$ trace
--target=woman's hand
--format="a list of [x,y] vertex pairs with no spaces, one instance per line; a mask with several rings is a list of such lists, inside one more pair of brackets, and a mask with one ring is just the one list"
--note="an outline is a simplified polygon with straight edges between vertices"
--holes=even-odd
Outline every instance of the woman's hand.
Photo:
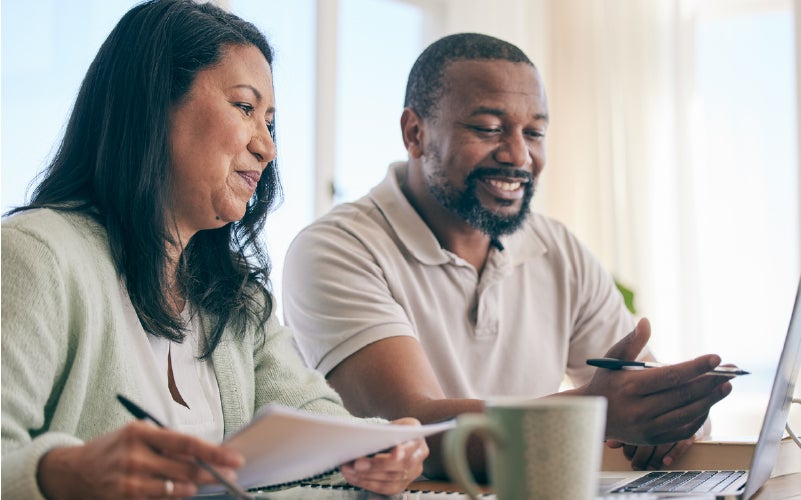
[[[349,484],[384,495],[391,495],[400,493],[413,481],[417,479],[422,473],[424,459],[428,456],[429,451],[424,438],[419,438],[399,445],[384,453],[379,453],[369,457],[362,457],[340,467],[341,472]],[[397,425],[420,425],[419,420],[412,418],[403,418],[391,422]]]
[[99,437],[80,446],[53,449],[40,460],[37,472],[37,479],[43,495],[51,500],[66,498],[108,498],[112,499],[147,498],[181,498],[197,494],[197,485],[216,482],[212,476],[193,462],[195,458],[203,460],[216,469],[226,478],[235,482],[236,476],[235,470],[245,462],[239,453],[209,443],[199,438],[160,428],[137,420],[114,432]]

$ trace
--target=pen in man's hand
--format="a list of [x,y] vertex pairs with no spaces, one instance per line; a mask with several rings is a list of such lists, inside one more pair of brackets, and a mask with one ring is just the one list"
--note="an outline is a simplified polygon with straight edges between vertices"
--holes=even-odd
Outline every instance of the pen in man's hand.
[[[200,459],[195,457],[194,460],[196,464],[207,471],[218,481],[228,489],[230,494],[234,496],[234,498],[242,500],[253,500],[253,497],[248,494],[237,485],[224,478],[219,472],[206,462]],[[166,428],[160,421],[130,400],[117,393],[117,400],[136,418],[142,420],[150,420],[159,427]]]
[[[667,366],[659,363],[638,361],[630,361],[613,358],[593,358],[586,361],[588,365],[612,370],[629,369],[642,369]],[[729,377],[735,377],[739,375],[748,375],[750,372],[735,367],[719,366],[711,370],[703,375],[711,375]]]

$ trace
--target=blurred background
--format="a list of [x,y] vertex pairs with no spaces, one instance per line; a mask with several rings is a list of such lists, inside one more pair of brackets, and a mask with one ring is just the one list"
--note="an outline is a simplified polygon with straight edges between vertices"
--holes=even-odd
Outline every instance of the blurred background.
[[[753,373],[734,381],[735,393],[714,409],[715,436],[757,434],[801,272],[801,161],[798,156],[801,133],[801,0],[336,0],[221,0],[214,2],[254,23],[267,34],[277,53],[274,68],[278,157],[286,200],[269,219],[264,236],[274,263],[272,287],[280,302],[282,262],[288,244],[301,228],[337,203],[357,199],[383,178],[389,162],[406,158],[398,128],[407,77],[415,58],[431,41],[450,33],[475,30],[514,42],[532,58],[544,78],[549,99],[548,161],[533,207],[565,223],[595,253],[620,282],[633,291],[637,316],[649,316],[653,326],[652,348],[661,361],[674,362],[712,351]],[[127,0],[1,0],[1,84],[2,212],[25,202],[31,182],[47,162],[59,140],[83,74],[112,26],[135,2]]]

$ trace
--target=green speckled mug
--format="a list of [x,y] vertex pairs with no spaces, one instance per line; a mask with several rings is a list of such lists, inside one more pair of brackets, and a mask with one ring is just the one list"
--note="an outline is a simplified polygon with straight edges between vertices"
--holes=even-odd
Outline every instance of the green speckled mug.
[[578,396],[553,396],[539,399],[499,398],[488,400],[483,414],[465,414],[457,417],[457,427],[447,432],[444,438],[444,456],[446,468],[452,480],[465,490],[472,499],[477,500],[481,493],[469,469],[465,453],[468,436],[475,434],[485,441],[491,486],[499,500],[541,499],[554,500],[576,500],[593,499],[597,492],[606,417],[606,399],[602,397]]

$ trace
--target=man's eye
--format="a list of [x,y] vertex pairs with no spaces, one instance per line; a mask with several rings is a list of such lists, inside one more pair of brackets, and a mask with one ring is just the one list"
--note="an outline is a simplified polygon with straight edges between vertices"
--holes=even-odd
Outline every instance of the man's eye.
[[480,133],[487,133],[487,134],[500,132],[500,129],[498,128],[489,127],[473,126],[472,129]]

